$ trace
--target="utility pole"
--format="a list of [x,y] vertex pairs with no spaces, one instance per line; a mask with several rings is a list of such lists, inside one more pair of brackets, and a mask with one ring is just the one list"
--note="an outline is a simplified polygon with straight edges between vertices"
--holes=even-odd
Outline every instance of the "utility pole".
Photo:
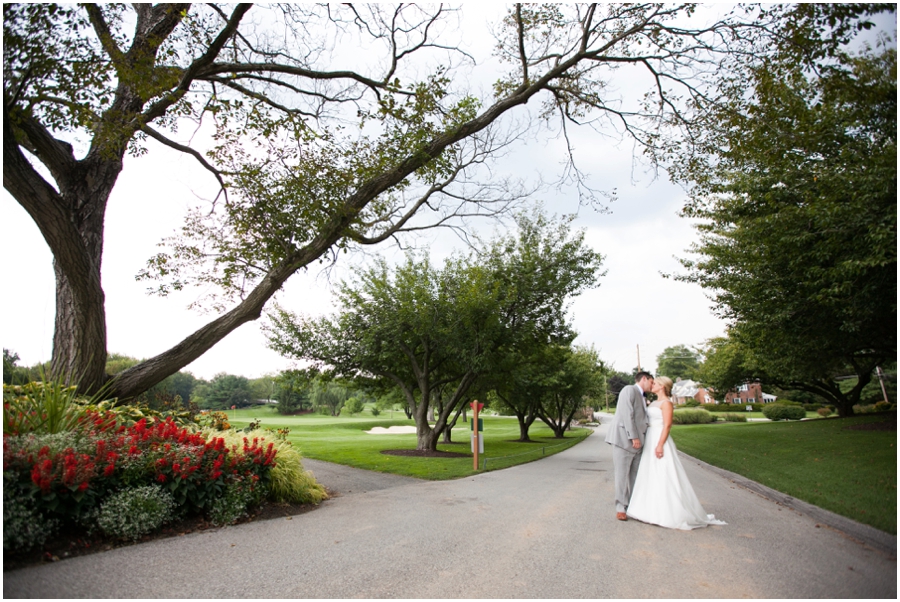
[[642,367],[641,366],[640,353],[639,344],[635,347],[637,347],[637,365],[638,371],[641,371]]

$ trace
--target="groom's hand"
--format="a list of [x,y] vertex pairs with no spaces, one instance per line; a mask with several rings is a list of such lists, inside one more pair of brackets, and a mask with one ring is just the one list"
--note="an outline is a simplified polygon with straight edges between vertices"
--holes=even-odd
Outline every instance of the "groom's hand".
[[634,439],[632,440],[633,444],[633,448],[636,449],[640,449],[641,447],[641,441],[638,439]]

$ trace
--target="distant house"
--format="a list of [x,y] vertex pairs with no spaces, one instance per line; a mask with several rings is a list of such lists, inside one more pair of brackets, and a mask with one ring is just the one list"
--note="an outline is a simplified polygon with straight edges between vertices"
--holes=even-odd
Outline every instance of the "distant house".
[[743,384],[736,389],[728,392],[725,397],[725,403],[739,404],[762,403],[771,403],[776,401],[777,397],[763,392],[761,386],[760,382],[756,381]]
[[712,392],[708,389],[703,387],[694,381],[677,379],[672,393],[676,404],[683,404],[692,399],[703,405],[708,404],[717,404],[718,402],[713,396]]

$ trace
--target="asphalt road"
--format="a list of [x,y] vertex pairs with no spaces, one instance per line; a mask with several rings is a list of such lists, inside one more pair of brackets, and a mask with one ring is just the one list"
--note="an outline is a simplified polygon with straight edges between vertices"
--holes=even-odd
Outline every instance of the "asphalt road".
[[896,538],[887,537],[888,547],[867,545],[771,499],[685,457],[685,467],[703,506],[729,524],[684,533],[614,518],[611,452],[599,431],[569,450],[533,463],[453,481],[434,482],[377,474],[311,461],[307,464],[324,484],[342,493],[315,511],[287,519],[275,519],[157,541],[4,573],[3,590],[5,598],[355,598],[897,598]]

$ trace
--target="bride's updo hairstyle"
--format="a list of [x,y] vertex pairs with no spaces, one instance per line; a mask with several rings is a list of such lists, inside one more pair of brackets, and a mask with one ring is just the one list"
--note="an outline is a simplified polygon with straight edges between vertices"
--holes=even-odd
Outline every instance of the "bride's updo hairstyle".
[[662,386],[664,390],[667,397],[671,397],[671,394],[673,386],[673,381],[669,378],[665,376],[657,376],[654,380]]

